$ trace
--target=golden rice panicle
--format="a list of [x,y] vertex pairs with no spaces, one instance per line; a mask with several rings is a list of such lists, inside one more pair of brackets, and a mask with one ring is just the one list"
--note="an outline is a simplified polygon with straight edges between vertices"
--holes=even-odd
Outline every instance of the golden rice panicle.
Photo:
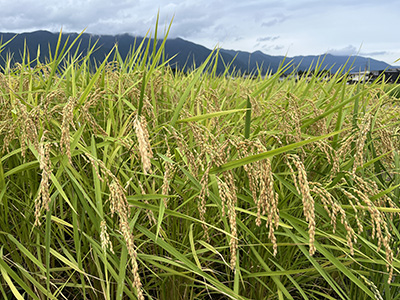
[[[358,198],[356,197],[351,193],[342,188],[340,189],[347,198],[354,211],[354,215],[357,223],[359,233],[363,232],[363,227],[361,222],[359,218],[359,215],[358,210],[356,206],[357,204],[362,210],[365,207],[360,203]],[[365,211],[363,210],[363,211],[362,215],[364,216],[365,215]],[[354,205],[353,201],[355,201],[356,205]]]
[[101,246],[104,252],[108,247],[112,253],[114,253],[113,248],[109,235],[107,231],[107,225],[105,220],[102,220],[100,226],[101,231],[100,234]]
[[210,161],[200,181],[201,187],[201,189],[198,198],[198,207],[202,227],[204,232],[204,237],[209,241],[210,239],[208,231],[208,228],[205,223],[206,205],[206,199],[209,195],[208,185],[209,179],[209,172],[212,166],[212,161]]
[[[329,216],[331,219],[331,223],[333,227],[333,234],[336,230],[337,216],[339,213],[341,217],[341,222],[344,226],[346,231],[347,243],[349,247],[351,255],[354,255],[354,244],[357,241],[355,233],[352,227],[348,223],[346,213],[345,211],[325,188],[323,188],[321,184],[317,182],[310,182],[310,185],[313,186],[311,190],[318,196],[319,196],[322,203]],[[358,219],[356,213],[356,217],[358,221]]]
[[232,271],[235,267],[237,258],[237,250],[238,246],[236,216],[236,209],[235,209],[237,202],[236,187],[234,181],[232,171],[227,171],[225,177],[228,183],[229,191],[228,193],[229,195],[227,203],[228,211],[227,212],[231,230],[232,237],[230,241],[230,246],[231,258],[230,262]]
[[26,145],[26,141],[29,141],[34,144],[35,147],[38,151],[39,147],[38,140],[37,128],[33,120],[31,114],[35,111],[28,112],[26,106],[22,104],[19,100],[16,100],[16,102],[20,116],[18,120],[21,127],[21,138],[20,136],[21,148],[22,156],[25,157]]
[[72,164],[71,152],[70,145],[70,125],[74,126],[73,119],[73,111],[76,103],[76,99],[74,97],[70,97],[67,103],[63,109],[62,116],[63,116],[62,120],[61,129],[61,136],[60,143],[62,152],[66,154],[68,158],[70,164]]
[[333,162],[332,155],[333,157],[332,153],[334,153],[334,150],[330,144],[326,141],[322,140],[323,141],[318,141],[315,143],[312,144],[314,145],[324,153],[327,160],[328,164],[332,164]]
[[274,233],[275,229],[278,229],[279,221],[278,196],[274,189],[274,182],[272,173],[271,168],[271,163],[270,159],[264,159],[261,164],[261,176],[262,178],[260,184],[260,200],[263,211],[262,210],[263,215],[267,215],[267,221],[266,226],[269,230],[269,238],[273,245],[273,255],[275,256],[277,253],[277,241],[276,237]]
[[[349,224],[347,218],[346,212],[338,202],[334,198],[320,183],[316,182],[308,182],[312,187],[311,191],[315,193],[315,196],[319,197],[326,211],[331,219],[331,223],[333,227],[333,233],[335,233],[336,229],[337,215],[340,214],[341,218],[341,222],[344,226],[346,231],[347,243],[349,247],[351,255],[354,255],[354,244],[357,240],[354,230]],[[358,217],[358,212],[354,205],[352,206],[355,210],[355,218],[357,222],[359,228],[359,232],[363,232],[363,228],[360,221]],[[347,196],[349,193],[354,199],[355,197],[353,195],[342,189],[339,189]]]
[[334,203],[334,200],[331,194],[324,188],[323,187],[321,183],[317,182],[309,182],[310,186],[312,186],[311,191],[317,196],[319,196],[324,208],[331,220],[331,223],[333,227],[333,232],[335,232],[336,228],[336,215],[338,213],[333,210],[331,211],[330,207],[332,207]]
[[264,179],[270,210],[265,211],[270,219],[271,217],[271,221],[268,223],[273,227],[278,228],[279,220],[278,198],[278,194],[276,192],[274,188],[274,182],[272,170],[271,165],[271,159],[268,158],[263,161],[262,167],[263,165],[263,172],[262,176]]
[[284,158],[285,163],[288,167],[290,171],[290,174],[292,178],[294,185],[299,195],[300,194],[301,196],[301,193],[297,177],[295,172],[290,162],[290,155],[286,155]]
[[[128,252],[131,258],[132,267],[132,271],[134,276],[134,280],[133,284],[137,291],[138,295],[138,299],[144,299],[143,293],[141,287],[142,287],[138,271],[138,265],[136,259],[137,254],[134,245],[134,239],[132,234],[129,228],[129,221],[130,209],[129,204],[126,197],[126,191],[120,183],[116,176],[109,170],[101,160],[97,160],[88,153],[84,154],[94,167],[98,165],[102,174],[103,174],[106,182],[107,182],[110,192],[109,198],[111,214],[114,215],[114,213],[118,215],[119,221],[119,228],[125,240],[127,246]],[[106,178],[111,177],[111,182]],[[98,172],[97,174],[99,177],[100,175]]]
[[341,216],[341,222],[344,226],[347,233],[346,235],[347,239],[347,244],[349,247],[351,256],[352,255],[354,255],[353,240],[356,244],[357,240],[357,237],[356,239],[355,233],[353,229],[348,223],[346,216],[346,214],[344,210],[339,204],[335,202],[334,205],[335,209],[336,209],[340,212]]
[[376,185],[352,173],[354,181],[357,185],[358,189],[354,189],[354,192],[359,196],[362,201],[367,207],[367,209],[370,215],[372,228],[372,238],[377,238],[378,243],[377,248],[378,253],[383,245],[385,249],[386,258],[387,264],[387,269],[389,273],[389,277],[388,282],[390,283],[392,279],[393,275],[393,250],[391,249],[392,237],[389,228],[388,223],[389,223],[384,213],[381,212],[376,206],[369,198],[369,195],[376,195],[379,191]]
[[45,136],[46,132],[44,132],[40,142],[38,156],[39,161],[40,165],[40,169],[42,170],[42,175],[41,173],[42,178],[40,184],[38,194],[35,200],[35,221],[34,226],[40,226],[40,212],[42,208],[49,210],[49,206],[51,199],[50,200],[49,183],[52,171],[51,167],[50,154],[50,143],[45,143]]
[[111,207],[111,214],[117,213],[119,220],[119,228],[125,240],[130,258],[131,256],[132,271],[134,278],[133,285],[136,290],[138,295],[138,299],[144,299],[140,277],[138,272],[137,255],[135,248],[133,235],[130,231],[129,224],[129,214],[130,210],[129,205],[126,198],[126,191],[121,185],[115,177],[114,178],[109,186],[110,192],[109,198]]
[[371,289],[374,295],[376,300],[384,300],[380,292],[374,283],[361,274],[358,275],[364,280],[364,281]]
[[138,271],[138,267],[137,258],[136,260],[137,255],[136,252],[133,253],[129,252],[130,256],[131,256],[132,272],[134,276],[133,287],[136,289],[137,293],[138,300],[145,300],[142,289],[142,285]]
[[315,239],[315,232],[316,228],[315,215],[314,200],[310,193],[310,189],[305,168],[303,164],[297,155],[290,155],[289,157],[297,169],[297,183],[298,187],[296,187],[302,197],[303,208],[303,212],[305,216],[308,223],[309,235],[309,244],[310,248],[309,250],[310,256],[314,254],[316,250],[314,243]]
[[122,219],[128,219],[128,215],[129,205],[126,199],[125,193],[126,193],[125,189],[120,185],[117,179],[113,179],[110,185],[109,184],[110,194],[109,199],[111,207],[111,211],[112,215],[116,212]]
[[96,121],[89,111],[91,106],[96,105],[99,99],[100,99],[104,96],[105,92],[105,91],[98,89],[92,93],[88,95],[87,100],[80,110],[80,114],[79,119],[82,119],[82,121],[88,122],[91,126],[95,134],[99,133],[105,136],[109,135],[104,131],[104,130]]
[[383,157],[382,161],[389,165],[393,162],[394,158],[394,151],[395,149],[393,141],[393,133],[389,132],[389,130],[388,129],[384,127],[384,125],[377,122],[380,127],[381,128],[378,128],[376,133],[379,138],[378,140],[379,146],[376,147],[377,153],[378,156],[382,155],[386,153],[390,153],[384,157]]
[[237,200],[236,192],[236,188],[233,181],[233,177],[231,171],[226,171],[228,172],[224,172],[224,180],[218,178],[218,182],[219,192],[221,198],[222,204],[222,209],[223,217],[225,214],[225,206],[226,208],[231,231],[231,236],[229,244],[230,246],[230,255],[231,253],[230,266],[233,271],[236,265],[237,255],[237,250],[238,244],[237,235],[236,212],[235,208]]
[[[250,164],[250,166],[245,167],[245,171],[247,172],[250,185],[250,189],[252,192],[253,198],[257,205],[257,212],[256,225],[261,226],[261,215],[267,215],[266,228],[270,230],[268,236],[273,245],[273,251],[274,257],[277,253],[277,240],[274,231],[279,227],[279,223],[278,195],[274,189],[274,182],[271,164],[271,159],[267,158],[257,163]],[[264,146],[258,141],[251,142],[258,154],[266,150]],[[257,196],[257,189],[259,195]]]
[[146,174],[150,171],[151,167],[151,160],[149,159],[153,158],[153,154],[150,143],[149,138],[149,134],[147,128],[147,124],[145,118],[141,116],[136,116],[133,123],[138,141],[139,147],[139,151],[143,168],[144,173]]
[[129,223],[127,218],[123,218],[120,214],[119,223],[119,227],[124,237],[131,260],[132,270],[131,270],[134,277],[133,283],[133,287],[136,289],[138,297],[139,300],[144,300],[144,297],[142,289],[142,285],[139,273],[137,259],[137,252],[136,252],[133,240],[133,236],[129,228]]
[[[18,127],[18,123],[17,121],[15,122],[5,122],[0,129],[0,133],[5,133],[5,135],[3,141],[3,146],[1,150],[2,152],[9,151],[9,146],[11,141],[15,139],[16,139],[16,130]],[[22,146],[22,139],[21,142],[21,150],[25,151],[25,146],[23,149]],[[22,155],[24,156],[25,154],[23,151]]]
[[[398,211],[398,207],[391,198],[386,195],[383,195],[375,201],[375,205],[378,206],[385,207],[389,207],[394,209],[394,211]],[[363,185],[361,185],[363,191],[364,190],[367,194],[371,195],[375,195],[381,192],[376,182],[370,180]],[[400,213],[398,212],[388,212],[389,217],[392,222],[395,215],[395,214],[400,217]],[[361,178],[362,177],[357,177],[360,182]]]

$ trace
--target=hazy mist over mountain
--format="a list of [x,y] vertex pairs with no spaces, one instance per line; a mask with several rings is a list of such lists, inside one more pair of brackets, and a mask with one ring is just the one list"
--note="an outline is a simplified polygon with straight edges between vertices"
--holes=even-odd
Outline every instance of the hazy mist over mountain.
[[[225,71],[225,66],[233,61],[230,71],[245,73],[254,73],[260,70],[262,74],[269,72],[276,72],[281,63],[287,64],[289,63],[299,70],[313,69],[318,61],[324,69],[330,69],[333,73],[346,64],[346,72],[350,67],[355,71],[368,69],[373,70],[381,70],[392,67],[384,62],[360,56],[351,57],[328,54],[317,56],[301,56],[289,57],[269,55],[260,51],[250,52],[220,49],[220,57],[217,68],[218,73]],[[20,62],[25,45],[29,51],[31,61],[35,64],[34,60],[37,56],[37,50],[40,49],[39,59],[43,63],[49,56],[49,46],[53,54],[60,34],[46,31],[36,31],[16,35],[12,33],[0,33],[3,44],[12,39],[3,49],[0,64],[4,66],[6,57],[10,55],[13,63]],[[83,33],[76,44],[71,48],[71,53],[75,53],[78,49],[83,55],[97,41],[96,49],[91,58],[101,63],[117,42],[119,52],[124,59],[132,49],[143,41],[142,37],[134,37],[128,34],[116,35],[95,35]],[[205,47],[180,38],[167,39],[165,46],[166,59],[172,58],[169,63],[171,67],[185,71],[201,64],[210,54],[212,50]],[[71,45],[72,41],[79,36],[75,33],[63,33],[61,43]],[[151,48],[154,41],[150,40]],[[159,39],[157,46],[162,43]],[[288,71],[294,70],[291,67]]]

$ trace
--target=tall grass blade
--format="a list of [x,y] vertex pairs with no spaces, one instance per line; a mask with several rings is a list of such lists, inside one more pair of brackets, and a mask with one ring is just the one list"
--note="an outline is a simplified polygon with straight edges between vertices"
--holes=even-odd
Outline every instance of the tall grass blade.
[[251,102],[249,96],[247,96],[247,110],[245,120],[245,130],[244,135],[245,139],[249,139],[250,135],[251,119],[251,107],[252,109]]
[[189,95],[192,91],[196,84],[198,84],[204,71],[206,68],[208,63],[211,59],[214,54],[214,52],[212,52],[205,60],[201,66],[194,72],[191,80],[184,92],[182,94],[175,108],[170,124],[171,126],[175,126],[175,125],[178,120],[181,111],[183,107],[183,106],[188,99],[187,99]]

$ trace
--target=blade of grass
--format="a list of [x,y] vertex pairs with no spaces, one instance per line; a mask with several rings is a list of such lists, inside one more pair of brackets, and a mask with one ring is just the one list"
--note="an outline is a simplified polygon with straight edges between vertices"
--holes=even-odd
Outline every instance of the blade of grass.
[[20,300],[24,300],[24,297],[19,293],[17,288],[15,286],[5,270],[0,266],[0,270],[3,278],[9,287],[11,291],[15,298],[15,299]]
[[[293,299],[289,292],[282,283],[279,278],[279,275],[274,275],[270,277],[272,278],[272,279],[276,285],[278,290],[279,290],[285,295],[287,299]],[[273,273],[272,271],[253,246],[249,245],[250,249],[256,258],[258,262],[266,271],[266,272]]]
[[[324,248],[322,244],[315,240],[314,244],[318,252],[320,253],[329,260],[329,262],[336,266],[338,270],[367,294],[372,300],[374,297],[373,293],[345,266],[329,251]],[[339,294],[343,300],[346,295],[334,282],[333,280],[314,259],[309,255],[308,251],[306,251],[304,246],[298,246],[303,249],[301,250],[313,264],[317,270],[321,273],[328,282],[330,282],[331,287]],[[288,220],[297,232],[301,234],[303,238],[308,240],[308,233],[306,232],[298,226],[294,218],[285,213],[284,214],[284,218]],[[293,235],[295,234],[291,233],[290,234],[297,243],[299,239]],[[288,233],[288,230],[284,230]]]
[[118,274],[117,285],[116,300],[121,300],[123,297],[123,289],[125,284],[124,284],[126,273],[127,264],[128,256],[128,252],[126,247],[123,243],[122,246],[120,259],[119,272]]
[[179,261],[181,262],[188,268],[197,275],[202,277],[215,287],[218,291],[222,292],[233,299],[246,299],[245,297],[237,295],[235,292],[230,289],[225,285],[212,276],[209,275],[198,268],[196,264],[192,263],[188,258],[180,253],[173,247],[163,240],[161,239],[156,239],[156,236],[152,233],[146,228],[136,223],[136,228],[161,247],[169,253]]
[[196,71],[193,75],[193,77],[189,83],[185,90],[182,94],[175,108],[170,124],[171,126],[175,126],[175,125],[178,120],[181,111],[185,102],[186,102],[189,95],[192,91],[195,85],[199,82],[204,71],[208,63],[212,57],[214,52],[210,52],[212,53],[207,57],[203,63]]
[[138,116],[140,116],[142,112],[143,104],[144,94],[146,86],[146,72],[144,69],[143,75],[141,88],[139,100],[138,107]]
[[201,264],[197,255],[194,243],[193,234],[193,228],[194,224],[191,224],[189,230],[189,237],[190,245],[193,256],[194,259],[196,264],[199,269],[202,269]]
[[159,210],[159,212],[157,220],[156,235],[156,239],[158,238],[161,227],[162,222],[164,217],[165,209],[164,199],[160,199]]
[[247,96],[247,108],[245,122],[245,128],[244,137],[245,139],[249,139],[250,135],[251,119],[251,111],[252,107],[251,102],[249,96]]
[[28,258],[44,273],[46,272],[46,269],[39,260],[35,257],[33,255],[29,250],[12,236],[13,235],[8,234],[7,237],[8,237],[10,241],[12,241],[23,254]]
[[0,269],[3,277],[7,282],[7,283],[13,291],[14,296],[18,297],[21,296],[20,300],[21,299],[24,300],[24,298],[20,294],[11,280],[11,278],[28,294],[33,298],[31,299],[39,300],[39,299],[36,295],[26,284],[6,263],[3,259],[3,250],[4,246],[1,246],[0,251]]
[[51,247],[50,249],[51,241],[51,206],[49,205],[50,208],[46,213],[45,236],[45,254],[46,280],[46,287],[49,292],[50,290],[50,253]]

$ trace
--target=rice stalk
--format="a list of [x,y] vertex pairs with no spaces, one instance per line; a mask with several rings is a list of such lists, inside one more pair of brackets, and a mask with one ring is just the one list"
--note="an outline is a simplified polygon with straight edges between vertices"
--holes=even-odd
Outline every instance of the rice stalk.
[[299,157],[296,155],[292,154],[287,156],[288,160],[291,160],[295,166],[297,170],[297,178],[295,178],[295,175],[289,161],[287,163],[291,170],[295,185],[298,192],[302,198],[303,208],[303,212],[307,222],[308,222],[309,236],[309,251],[310,255],[314,254],[316,250],[314,243],[315,238],[315,234],[316,224],[315,215],[314,200],[310,193],[310,188],[305,168]]
[[[277,241],[274,232],[278,228],[279,222],[278,195],[274,189],[274,181],[271,166],[271,159],[267,158],[259,163],[252,163],[243,166],[248,178],[250,190],[252,194],[253,200],[257,206],[257,217],[255,222],[257,226],[261,226],[261,216],[267,216],[266,227],[269,231],[268,237],[273,245],[273,255],[276,256],[277,252]],[[250,154],[261,153],[267,149],[258,141],[244,141],[238,143],[238,148],[240,152],[240,157],[244,157]]]
[[70,146],[70,125],[74,126],[73,119],[73,111],[76,104],[76,100],[72,97],[70,97],[68,101],[63,110],[62,115],[61,134],[60,144],[62,152],[66,154],[68,158],[70,164],[72,165],[71,151]]
[[[103,162],[94,158],[89,153],[85,153],[86,158],[97,168],[97,165],[104,176],[104,178],[108,185],[110,192],[109,198],[111,215],[112,216],[116,213],[119,218],[119,228],[124,238],[131,260],[132,269],[131,270],[134,277],[133,286],[136,290],[140,300],[144,299],[140,277],[138,271],[137,254],[134,243],[134,238],[129,227],[130,208],[126,196],[126,190],[122,186],[114,174],[105,166]],[[96,171],[97,174],[100,178],[100,174]]]
[[50,179],[52,171],[50,157],[50,151],[51,145],[49,142],[45,142],[45,136],[46,132],[44,132],[39,145],[38,158],[40,166],[40,170],[42,170],[41,179],[37,196],[35,200],[35,221],[34,226],[40,226],[40,213],[43,208],[47,211],[49,210],[49,205],[51,201],[49,188],[50,184]]
[[151,160],[150,160],[153,156],[153,154],[149,139],[149,134],[147,128],[147,123],[143,116],[136,116],[133,122],[133,123],[138,141],[138,144],[140,156],[144,173],[147,174],[150,172],[151,168]]

